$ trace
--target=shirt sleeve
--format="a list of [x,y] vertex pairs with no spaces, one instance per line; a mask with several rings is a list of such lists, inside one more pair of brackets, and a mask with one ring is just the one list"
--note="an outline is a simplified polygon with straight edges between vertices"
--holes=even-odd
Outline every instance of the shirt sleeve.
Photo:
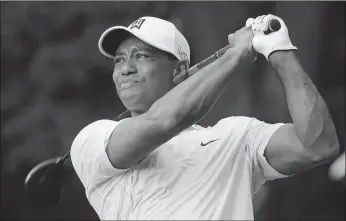
[[248,118],[249,122],[245,132],[244,140],[246,147],[248,155],[250,159],[252,165],[253,175],[253,179],[260,179],[264,181],[271,180],[288,177],[288,176],[282,174],[277,171],[271,167],[264,155],[265,148],[266,148],[270,140],[270,139],[277,129],[286,124],[281,123],[269,124],[258,120],[254,118]]
[[118,176],[125,170],[119,169],[114,168],[110,162],[106,153],[105,149],[108,143],[110,137],[114,129],[120,122],[109,120],[100,120],[92,123],[88,125],[80,131],[73,141],[70,152],[72,164],[79,178],[86,189],[94,187],[110,179]]

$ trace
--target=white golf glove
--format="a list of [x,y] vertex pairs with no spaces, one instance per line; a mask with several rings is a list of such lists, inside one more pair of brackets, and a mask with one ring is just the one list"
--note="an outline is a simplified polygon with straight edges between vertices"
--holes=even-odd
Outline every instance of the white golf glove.
[[[254,50],[259,53],[265,56],[267,60],[270,54],[275,51],[282,50],[298,50],[291,42],[289,36],[287,27],[282,19],[273,15],[269,14],[267,15],[258,16],[256,19],[249,18],[246,23],[246,27],[251,27],[254,35],[252,42]],[[266,35],[264,32],[268,30],[269,20],[275,19],[279,21],[282,27],[277,31],[275,31]]]

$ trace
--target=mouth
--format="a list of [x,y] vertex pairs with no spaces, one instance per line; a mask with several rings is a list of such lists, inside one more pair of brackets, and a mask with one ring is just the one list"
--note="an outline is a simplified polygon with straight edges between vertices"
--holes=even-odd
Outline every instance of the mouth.
[[130,82],[124,82],[119,84],[119,88],[121,89],[125,89],[130,88],[135,86],[140,82],[132,81]]

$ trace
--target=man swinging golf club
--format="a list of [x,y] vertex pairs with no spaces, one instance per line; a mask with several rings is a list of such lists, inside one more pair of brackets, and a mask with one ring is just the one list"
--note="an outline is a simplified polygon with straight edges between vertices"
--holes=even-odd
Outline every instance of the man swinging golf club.
[[[334,125],[325,103],[320,94],[295,56],[294,52],[297,48],[292,45],[287,28],[283,20],[273,15],[264,15],[258,17],[244,27],[228,36],[230,48],[225,54],[190,77],[186,79],[190,57],[190,51],[188,42],[172,23],[158,18],[150,17],[142,17],[127,27],[117,26],[110,28],[103,33],[99,41],[99,48],[102,54],[114,60],[113,80],[118,94],[125,107],[129,110],[132,116],[119,121],[102,119],[89,124],[78,133],[71,147],[71,157],[74,168],[85,188],[86,196],[101,220],[108,219],[175,220],[179,219],[208,220],[249,220],[254,218],[253,214],[252,197],[265,181],[291,176],[333,159],[339,152],[339,144]],[[231,79],[232,75],[245,66],[250,65],[257,53],[262,54],[275,70],[286,93],[286,100],[292,119],[292,123],[269,124],[254,118],[237,116],[220,119],[215,125],[205,128],[195,124],[207,114]],[[273,19],[277,19],[281,26],[280,30],[267,34],[268,22]]]

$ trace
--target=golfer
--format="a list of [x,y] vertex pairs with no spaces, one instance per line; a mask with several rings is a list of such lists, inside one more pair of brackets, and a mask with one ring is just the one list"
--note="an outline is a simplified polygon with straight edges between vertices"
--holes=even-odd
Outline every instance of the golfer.
[[[71,157],[74,168],[85,188],[86,197],[101,220],[180,220],[254,220],[252,197],[266,181],[294,175],[335,158],[339,150],[339,143],[333,122],[323,99],[296,57],[294,51],[298,49],[291,43],[287,27],[281,18],[270,14],[257,17],[244,27],[227,37],[230,47],[221,57],[193,75],[187,78],[190,61],[190,49],[187,40],[172,23],[155,17],[141,17],[127,27],[115,26],[108,29],[101,35],[98,46],[102,54],[114,61],[113,80],[119,97],[130,115],[118,121],[103,119],[91,123],[81,130],[74,139],[71,149]],[[263,55],[276,72],[286,93],[286,99],[292,122],[270,124],[254,118],[243,116],[232,116],[221,119],[213,126],[203,127],[197,124],[211,109],[231,80],[233,75],[243,68],[252,64],[257,53]],[[264,34],[268,27],[268,22],[275,19],[280,22],[281,28],[275,32]],[[224,107],[233,103],[223,103]]]

